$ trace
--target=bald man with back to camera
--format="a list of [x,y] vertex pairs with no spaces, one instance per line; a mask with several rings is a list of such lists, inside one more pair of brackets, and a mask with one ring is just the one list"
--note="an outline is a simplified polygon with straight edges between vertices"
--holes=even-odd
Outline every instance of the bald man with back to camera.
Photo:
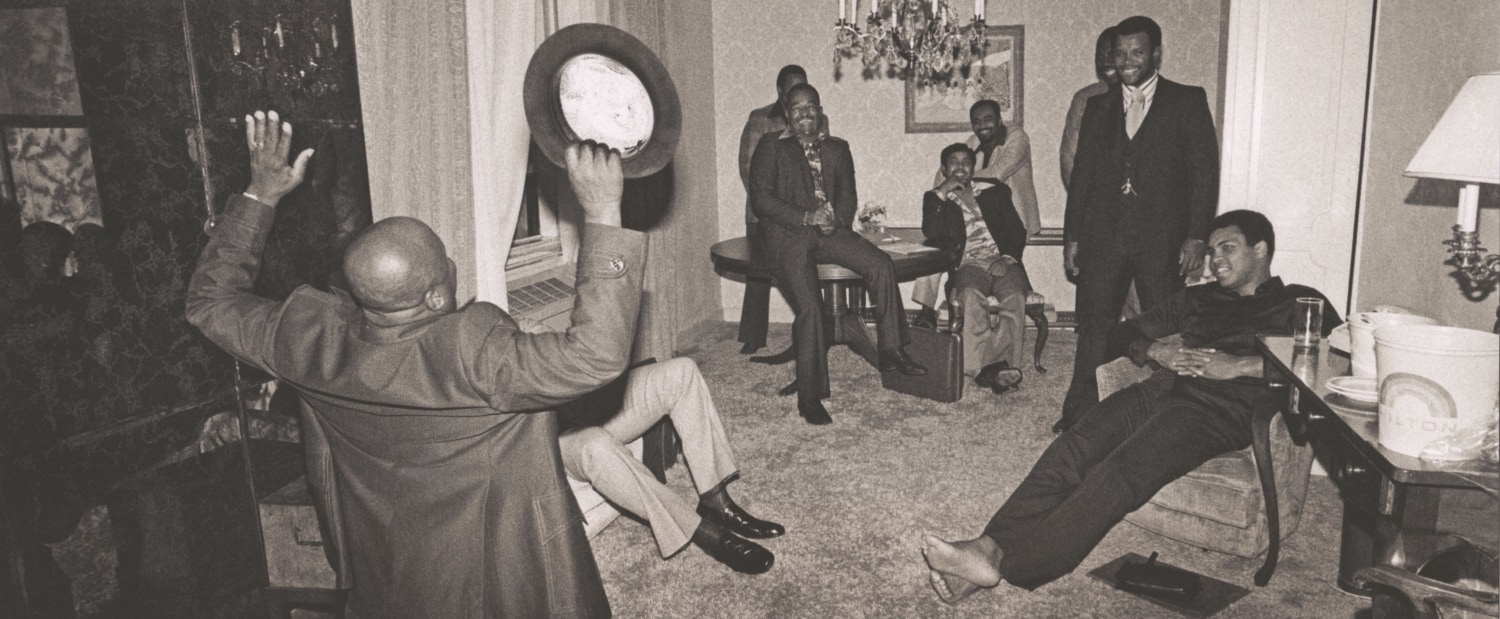
[[610,611],[577,505],[562,471],[554,407],[599,388],[624,372],[634,334],[646,248],[645,235],[620,228],[621,164],[618,152],[588,141],[567,148],[567,174],[584,212],[572,325],[566,332],[526,334],[502,309],[483,301],[459,307],[455,299],[457,269],[440,238],[420,220],[394,216],[371,225],[350,243],[343,261],[350,290],[320,291],[304,285],[280,303],[251,293],[277,203],[301,183],[312,150],[304,151],[288,166],[292,127],[272,113],[246,117],[252,180],[246,194],[234,195],[213,222],[189,290],[186,316],[204,335],[244,362],[296,387],[300,393],[308,475],[340,588],[347,589],[346,618],[608,616]]

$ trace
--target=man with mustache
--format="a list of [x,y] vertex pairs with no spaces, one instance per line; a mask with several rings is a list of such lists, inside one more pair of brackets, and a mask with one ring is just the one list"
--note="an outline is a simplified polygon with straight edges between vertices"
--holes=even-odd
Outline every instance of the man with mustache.
[[[975,134],[965,142],[975,157],[972,180],[981,190],[1001,184],[1006,185],[1012,198],[1013,205],[1024,226],[1023,242],[1041,228],[1033,177],[1033,170],[1029,137],[1018,124],[1002,120],[1000,103],[986,99],[975,102],[970,109],[971,126]],[[940,275],[931,275],[916,279],[912,297],[921,307],[913,323],[924,328],[934,328],[937,322],[936,310]],[[945,182],[947,175],[941,165],[934,177],[933,186],[937,187]]]
[[1200,271],[1209,226],[1217,207],[1219,168],[1216,132],[1203,88],[1174,83],[1156,73],[1162,57],[1161,28],[1148,17],[1134,16],[1115,26],[1114,62],[1121,84],[1089,100],[1082,120],[1077,157],[1070,180],[1064,230],[1064,267],[1078,281],[1076,303],[1079,338],[1072,379],[1060,419],[1052,428],[1057,433],[1072,427],[1099,399],[1095,370],[1104,360],[1106,336],[1118,320],[1130,285],[1134,284],[1143,310],[1147,312],[1184,286],[1184,275]]
[[765,135],[755,150],[751,166],[751,205],[760,220],[760,233],[778,281],[794,312],[793,337],[796,354],[796,379],[799,414],[811,424],[820,425],[833,421],[821,401],[829,395],[821,293],[817,273],[818,263],[835,263],[859,274],[875,305],[880,370],[920,376],[927,372],[903,351],[909,337],[891,257],[852,230],[857,202],[854,167],[847,142],[821,132],[822,107],[817,89],[801,83],[788,91],[786,105],[789,124],[787,132]]

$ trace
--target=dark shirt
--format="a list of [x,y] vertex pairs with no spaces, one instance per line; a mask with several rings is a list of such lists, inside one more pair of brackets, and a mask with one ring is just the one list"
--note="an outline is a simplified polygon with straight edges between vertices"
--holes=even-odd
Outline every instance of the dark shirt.
[[[1147,353],[1151,344],[1164,337],[1181,334],[1183,347],[1212,348],[1232,355],[1245,356],[1257,354],[1255,343],[1257,334],[1289,335],[1295,312],[1295,300],[1300,297],[1315,297],[1323,300],[1322,332],[1324,336],[1343,322],[1323,293],[1306,286],[1284,284],[1279,277],[1273,277],[1260,285],[1251,296],[1243,296],[1222,287],[1216,282],[1187,288],[1173,295],[1151,310],[1116,326],[1110,333],[1109,347],[1110,357],[1128,356],[1139,366],[1152,362]],[[1179,377],[1170,372],[1159,372],[1152,380],[1171,380],[1176,391],[1186,387],[1217,392],[1247,405],[1250,399],[1269,394],[1263,378],[1242,377],[1226,380],[1218,380],[1199,377]],[[1239,391],[1244,387],[1252,387],[1254,392]]]

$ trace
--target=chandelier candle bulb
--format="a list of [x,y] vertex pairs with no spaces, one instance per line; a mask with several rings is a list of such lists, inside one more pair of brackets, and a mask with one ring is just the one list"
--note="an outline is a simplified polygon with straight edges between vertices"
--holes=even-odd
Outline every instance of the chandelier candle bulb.
[[841,24],[846,21],[846,5],[845,0],[839,0],[839,15],[838,20]]

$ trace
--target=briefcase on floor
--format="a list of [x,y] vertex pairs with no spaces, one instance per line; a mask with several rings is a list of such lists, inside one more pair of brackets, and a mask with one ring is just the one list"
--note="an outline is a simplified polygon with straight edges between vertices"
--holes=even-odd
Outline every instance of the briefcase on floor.
[[908,330],[911,342],[904,348],[911,358],[928,370],[923,376],[909,376],[896,371],[882,372],[882,383],[885,388],[902,393],[943,402],[953,402],[961,399],[964,379],[962,363],[962,347],[960,334],[911,326]]

